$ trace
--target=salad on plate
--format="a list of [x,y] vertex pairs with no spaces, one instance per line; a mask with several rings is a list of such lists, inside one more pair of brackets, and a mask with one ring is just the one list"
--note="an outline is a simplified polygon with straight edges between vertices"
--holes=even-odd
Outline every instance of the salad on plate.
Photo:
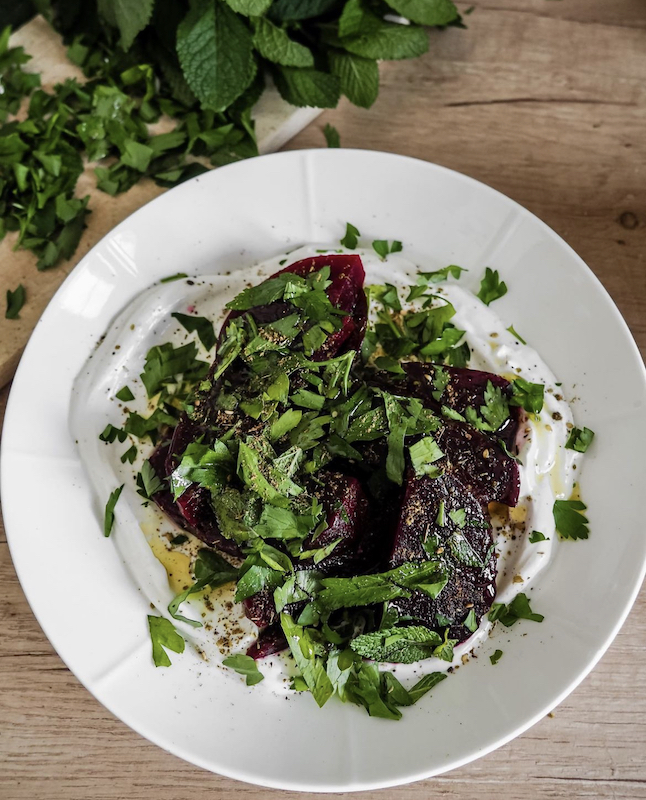
[[[308,246],[243,272],[209,277],[170,276],[139,297],[124,311],[77,380],[77,393],[100,380],[111,421],[97,434],[110,449],[113,481],[105,512],[105,535],[115,534],[136,577],[142,532],[168,573],[169,601],[151,598],[161,614],[148,617],[155,665],[170,666],[168,651],[182,652],[186,638],[210,659],[243,674],[248,685],[264,683],[271,691],[311,693],[320,707],[333,696],[364,707],[370,715],[393,719],[465,662],[486,642],[494,624],[512,627],[519,619],[541,622],[540,609],[531,608],[531,586],[562,538],[588,538],[584,504],[578,495],[580,460],[595,434],[576,427],[556,377],[511,325],[507,329],[489,305],[508,292],[497,272],[487,268],[477,296],[460,287],[461,266],[422,270],[407,258],[401,242],[374,241],[371,249],[358,249],[358,231],[349,224],[340,248]],[[124,496],[139,497],[141,530],[123,530],[119,510]],[[96,446],[79,445],[97,491],[104,491]],[[493,665],[505,654],[498,648],[490,657]]]

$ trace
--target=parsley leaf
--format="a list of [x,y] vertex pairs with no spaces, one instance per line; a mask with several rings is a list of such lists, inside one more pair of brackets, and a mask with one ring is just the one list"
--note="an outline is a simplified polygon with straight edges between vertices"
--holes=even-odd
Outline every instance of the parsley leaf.
[[530,413],[538,414],[542,409],[544,401],[544,384],[539,384],[531,383],[521,378],[517,378],[511,382],[513,394],[508,403],[513,406],[520,406]]
[[125,484],[123,484],[113,491],[110,495],[106,504],[104,516],[104,536],[109,537],[113,527],[115,518],[114,510]]
[[117,399],[121,401],[126,402],[134,400],[134,395],[128,386],[124,386],[123,388],[118,391],[115,395]]
[[289,614],[281,611],[280,618],[281,626],[290,648],[292,654],[303,679],[318,705],[322,707],[332,695],[334,690],[325,668],[323,659],[319,656],[314,642],[307,628],[297,625]]
[[196,332],[205,349],[209,351],[215,346],[216,340],[213,324],[207,318],[196,316],[191,316],[175,312],[171,314],[185,329],[188,333]]
[[508,290],[506,284],[499,279],[499,275],[497,270],[493,271],[487,266],[477,297],[486,305],[488,305],[495,300],[500,298],[506,294]]
[[20,283],[15,291],[7,290],[6,295],[6,304],[5,319],[19,319],[19,313],[24,305],[26,298],[26,291],[23,285]]
[[251,686],[256,685],[264,679],[264,675],[259,671],[256,661],[249,656],[242,654],[234,654],[223,659],[223,665],[231,668],[246,678],[246,685]]
[[496,665],[502,656],[504,652],[499,649],[495,649],[497,650],[490,656],[490,661],[492,665]]
[[515,624],[518,620],[524,619],[541,623],[545,617],[543,615],[533,612],[530,606],[528,598],[524,593],[520,593],[507,605],[500,603],[494,603],[491,608],[488,614],[488,620],[493,621],[500,620],[503,625],[510,627]]
[[447,280],[449,276],[459,280],[462,272],[469,271],[457,265],[447,265],[449,266],[433,271],[419,272],[418,277],[418,282],[422,285],[430,283],[439,283]]
[[586,506],[581,500],[556,500],[553,507],[553,513],[556,529],[563,539],[587,539],[589,534],[588,520],[582,512],[586,510]]
[[529,536],[529,543],[537,543],[541,541],[546,541],[547,539],[543,533],[538,531],[532,531]]
[[582,429],[575,427],[571,430],[565,445],[565,448],[577,451],[577,452],[584,453],[587,451],[593,440],[595,435],[593,431],[586,427]]
[[148,500],[152,499],[153,495],[165,488],[164,484],[159,478],[149,460],[143,462],[141,472],[137,473],[136,482],[138,487],[137,494]]
[[348,222],[346,225],[346,231],[344,237],[340,240],[340,244],[345,247],[352,250],[357,249],[358,239],[360,232],[355,226]]
[[426,436],[413,445],[409,447],[409,451],[412,465],[415,471],[416,475],[429,475],[433,477],[437,476],[440,471],[437,467],[432,466],[435,462],[443,458],[444,454],[435,441],[432,436]]
[[170,650],[176,653],[180,653],[184,652],[185,646],[185,642],[183,638],[176,630],[170,621],[163,617],[149,615],[147,616],[152,646],[152,655],[153,661],[156,667],[164,666],[165,667],[171,666],[171,662],[166,650]]
[[374,240],[372,243],[372,247],[382,260],[385,260],[389,253],[400,252],[402,251],[403,247],[401,242],[396,240],[390,243],[385,240]]
[[527,343],[517,332],[511,324],[506,330],[510,332],[521,344],[526,345]]

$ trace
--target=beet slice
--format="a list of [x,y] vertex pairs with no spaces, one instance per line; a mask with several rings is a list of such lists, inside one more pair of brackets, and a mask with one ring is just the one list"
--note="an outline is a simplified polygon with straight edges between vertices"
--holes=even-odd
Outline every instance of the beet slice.
[[247,650],[247,655],[256,660],[261,659],[284,650],[288,647],[288,644],[281,627],[279,623],[275,623],[260,632],[258,638]]
[[[303,550],[319,549],[339,540],[331,553],[317,563],[311,558],[295,563],[296,570],[315,569],[325,574],[339,577],[365,571],[368,565],[366,557],[366,544],[370,539],[371,529],[368,500],[358,479],[336,472],[325,471],[319,475],[325,485],[314,492],[326,512],[326,527],[315,540],[309,537],[303,542]],[[272,625],[277,620],[277,616],[272,591],[262,590],[244,601],[245,615],[260,628]],[[287,606],[286,610],[293,615],[301,612],[305,602]]]
[[[365,275],[360,257],[355,255],[329,255],[304,259],[286,267],[277,274],[288,272],[304,277],[329,265],[331,285],[326,290],[331,303],[346,313],[340,330],[333,333],[313,356],[314,360],[326,360],[361,346],[367,323],[367,304],[363,286]],[[252,419],[216,409],[215,404],[222,385],[221,379],[213,387],[207,396],[196,400],[197,413],[192,420],[184,413],[173,433],[170,445],[166,450],[165,470],[158,470],[160,474],[169,475],[176,467],[187,446],[204,434],[206,442],[216,434],[220,435],[240,421],[250,434],[257,423]],[[236,544],[221,536],[208,491],[191,485],[178,500],[172,515],[175,520],[180,516],[185,522],[185,526],[206,543],[233,555],[239,555],[240,551]],[[271,322],[293,312],[294,307],[281,301],[251,309],[249,313],[260,323]],[[227,372],[227,377],[243,387],[246,377],[245,370]],[[232,311],[224,321],[220,334],[221,339],[228,322],[246,312]],[[159,500],[166,506],[162,509],[169,514],[169,498],[165,496]],[[210,370],[211,376],[215,373],[218,363],[217,356]]]
[[[394,568],[408,561],[424,561],[436,558],[445,564],[450,574],[449,581],[434,600],[422,591],[415,591],[410,598],[399,598],[391,602],[400,614],[412,617],[432,629],[442,630],[449,625],[449,637],[464,642],[473,632],[463,624],[472,609],[477,625],[489,609],[495,597],[496,562],[491,527],[486,511],[478,500],[455,475],[445,474],[438,478],[416,477],[410,469],[407,474],[404,498],[390,558],[390,567]],[[460,513],[465,512],[465,520],[462,527],[451,519],[451,511]],[[428,554],[423,543],[433,541],[433,536],[438,540],[434,553]],[[439,510],[443,502],[443,513]]]
[[[410,361],[401,364],[406,374],[397,380],[391,373],[377,372],[372,379],[375,384],[394,394],[417,398],[427,407],[439,412],[445,406],[463,415],[469,407],[477,410],[485,404],[485,392],[489,381],[494,386],[500,388],[504,396],[509,400],[513,394],[510,381],[499,375],[483,371]],[[490,433],[491,438],[503,441],[510,452],[516,452],[516,444],[519,428],[523,420],[521,407],[509,406],[510,416],[497,431]],[[436,374],[438,367],[443,371],[448,380],[442,389],[438,389]]]

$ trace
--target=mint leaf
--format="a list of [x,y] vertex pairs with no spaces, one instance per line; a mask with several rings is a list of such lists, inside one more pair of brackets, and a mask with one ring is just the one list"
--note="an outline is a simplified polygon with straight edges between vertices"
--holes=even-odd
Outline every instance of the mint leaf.
[[271,6],[272,0],[225,0],[232,10],[246,16],[254,16],[264,14],[269,8]]
[[417,702],[420,698],[437,685],[448,677],[446,673],[436,672],[425,676],[410,689],[407,691],[413,703]]
[[113,491],[110,495],[106,504],[104,516],[104,536],[109,537],[113,527],[115,518],[114,510],[124,487],[124,483],[122,485]]
[[346,231],[344,237],[340,241],[341,245],[349,249],[357,249],[358,237],[360,236],[360,232],[355,226],[348,222],[346,225]]
[[404,17],[412,22],[428,26],[443,26],[458,20],[460,15],[452,0],[386,0],[388,5]]
[[380,28],[382,24],[381,20],[367,9],[364,5],[363,0],[348,0],[345,4],[339,20],[339,36],[344,37],[353,36],[370,33]]
[[342,39],[343,48],[354,54],[370,59],[381,60],[395,60],[418,57],[428,51],[429,44],[427,32],[419,27],[389,23],[381,23],[375,30],[355,37]]
[[277,67],[273,74],[276,86],[283,99],[295,106],[300,107],[333,108],[337,106],[340,96],[340,84],[338,78],[334,75],[311,68]]
[[25,303],[26,293],[24,286],[20,283],[15,291],[7,290],[6,295],[6,299],[7,305],[5,313],[5,319],[19,319],[19,313]]
[[172,313],[171,316],[176,319],[184,328],[188,333],[196,332],[200,340],[207,351],[209,351],[216,345],[216,338],[213,325],[209,320],[203,317],[191,316],[179,313]]
[[488,305],[495,300],[500,298],[506,294],[508,290],[506,284],[500,280],[498,270],[492,271],[488,266],[485,271],[485,275],[482,280],[480,288],[477,294],[478,298],[486,305]]
[[171,666],[171,661],[165,649],[171,650],[176,653],[182,653],[185,648],[185,642],[183,638],[176,630],[170,621],[163,617],[149,615],[147,616],[152,646],[152,655],[153,661],[156,667],[166,667]]
[[340,136],[338,130],[333,126],[327,123],[323,130],[327,145],[330,148],[341,148]]
[[453,649],[458,640],[448,638],[449,627],[446,627],[445,634],[443,642],[433,649],[433,654],[434,656],[450,663],[453,659],[454,655]]
[[249,656],[242,654],[234,654],[223,659],[223,665],[231,668],[246,678],[246,685],[251,686],[255,685],[262,681],[264,677],[260,671],[254,659]]
[[216,111],[223,111],[242,94],[252,81],[255,71],[251,32],[229,6],[222,2],[210,0],[196,0],[177,30],[177,52],[183,72],[190,87],[204,107]]
[[298,426],[302,418],[303,412],[295,409],[288,409],[271,425],[270,432],[270,438],[272,442],[276,441]]
[[388,450],[386,464],[386,472],[389,479],[398,485],[402,485],[405,466],[404,451],[404,441],[407,431],[407,425],[402,407],[395,397],[385,392],[381,392],[383,398],[389,429],[387,440]]
[[116,24],[120,33],[120,46],[125,50],[129,50],[138,34],[147,26],[151,18],[154,4],[154,0],[137,0],[133,2],[129,0],[98,0],[98,11],[109,23]]
[[334,51],[330,52],[330,64],[332,71],[339,79],[341,92],[355,105],[364,108],[370,108],[376,99],[379,91],[379,68],[376,60],[363,58],[355,55]]
[[585,427],[582,429],[575,427],[571,430],[565,445],[565,448],[577,451],[578,452],[585,453],[591,444],[595,435],[593,431]]
[[329,10],[337,4],[338,0],[274,0],[271,10],[271,16],[279,20],[303,20],[318,16]]
[[582,512],[586,510],[586,506],[581,500],[556,500],[553,507],[553,515],[557,531],[564,539],[587,539],[589,534],[588,520]]
[[434,648],[443,641],[437,633],[423,626],[409,626],[382,630],[373,633],[363,634],[350,641],[350,648],[365,658],[380,662],[404,663],[409,664],[430,657]]
[[272,62],[287,67],[314,67],[314,58],[312,52],[305,46],[290,39],[286,31],[276,26],[266,18],[259,17],[253,19],[254,31],[253,39],[255,47],[263,57]]

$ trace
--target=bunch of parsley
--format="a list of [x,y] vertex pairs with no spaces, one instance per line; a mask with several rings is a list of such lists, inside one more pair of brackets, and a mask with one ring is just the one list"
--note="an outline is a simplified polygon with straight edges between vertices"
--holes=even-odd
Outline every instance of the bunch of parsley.
[[[417,58],[429,49],[425,26],[461,25],[461,18],[452,0],[165,0],[40,0],[38,7],[68,44],[68,57],[83,70],[88,82],[65,81],[47,92],[39,88],[40,77],[22,69],[30,57],[20,48],[8,48],[9,28],[0,37],[0,239],[9,231],[17,232],[16,246],[34,251],[39,269],[47,269],[74,254],[85,226],[89,197],[77,198],[74,189],[87,161],[95,163],[97,187],[112,196],[125,191],[146,176],[167,188],[218,165],[258,154],[251,110],[271,80],[285,100],[296,106],[335,107],[343,94],[360,107],[370,107],[379,91],[378,60]],[[175,123],[169,132],[153,134],[149,127],[165,116]],[[26,117],[18,122],[14,117],[23,102],[27,105]],[[13,308],[10,318],[16,318],[20,309]]]

